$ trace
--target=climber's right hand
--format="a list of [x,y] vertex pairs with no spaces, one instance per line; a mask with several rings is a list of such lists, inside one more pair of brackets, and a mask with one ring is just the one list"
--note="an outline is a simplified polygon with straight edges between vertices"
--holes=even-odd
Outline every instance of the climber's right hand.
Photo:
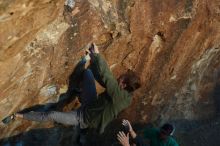
[[93,44],[94,53],[99,54],[99,50],[96,44],[95,43],[91,43]]
[[129,131],[129,132],[133,131],[133,129],[129,121],[124,119],[123,118],[122,124],[123,126],[128,127]]

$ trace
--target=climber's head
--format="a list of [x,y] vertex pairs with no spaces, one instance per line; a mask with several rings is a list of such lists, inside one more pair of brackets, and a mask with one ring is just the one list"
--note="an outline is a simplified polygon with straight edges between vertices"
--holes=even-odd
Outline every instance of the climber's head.
[[123,74],[118,78],[118,82],[121,89],[124,89],[128,91],[128,92],[132,92],[139,88],[140,86],[140,79],[133,71],[129,70],[127,72]]
[[164,124],[160,129],[159,137],[163,140],[166,140],[169,136],[173,135],[173,134],[175,130],[174,126],[168,123]]

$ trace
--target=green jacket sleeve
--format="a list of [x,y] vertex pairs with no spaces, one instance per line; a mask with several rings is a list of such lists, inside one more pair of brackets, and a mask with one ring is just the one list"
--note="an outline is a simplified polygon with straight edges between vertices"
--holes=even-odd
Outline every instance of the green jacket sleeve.
[[175,141],[174,146],[179,146]]
[[170,139],[171,143],[170,145],[173,146],[179,146],[179,144],[172,138],[170,138],[171,140]]
[[94,54],[93,66],[96,71],[97,72],[100,79],[104,87],[105,87],[108,94],[110,96],[113,103],[117,102],[117,98],[121,98],[118,96],[122,93],[120,92],[124,92],[126,90],[121,90],[119,86],[117,81],[110,70],[106,62],[100,54]]

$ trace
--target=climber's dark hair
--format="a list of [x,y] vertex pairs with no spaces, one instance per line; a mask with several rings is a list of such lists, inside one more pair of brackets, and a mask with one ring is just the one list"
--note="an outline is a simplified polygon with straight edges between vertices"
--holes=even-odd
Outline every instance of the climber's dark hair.
[[134,71],[130,70],[129,69],[126,73],[122,74],[119,78],[123,78],[123,83],[127,85],[125,86],[127,87],[123,88],[129,92],[132,92],[139,88],[141,85],[140,81],[140,77],[138,76],[137,75]]
[[160,129],[160,131],[166,135],[169,135],[167,136],[172,135],[173,135],[173,134],[175,130],[174,126],[171,124],[167,123],[163,125]]

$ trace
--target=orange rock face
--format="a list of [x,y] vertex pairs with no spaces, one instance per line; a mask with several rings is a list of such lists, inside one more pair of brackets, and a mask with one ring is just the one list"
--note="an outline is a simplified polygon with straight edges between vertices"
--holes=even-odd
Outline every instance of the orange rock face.
[[[156,121],[160,123],[171,120],[182,119],[204,119],[214,117],[218,114],[217,105],[218,100],[212,96],[216,86],[220,81],[220,4],[218,0],[205,1],[201,0],[192,1],[188,0],[166,0],[162,1],[156,0],[130,0],[126,1],[116,0],[109,1],[105,0],[87,0],[77,1],[72,12],[65,6],[64,8],[64,0],[9,0],[0,2],[0,81],[0,120],[8,115],[34,105],[57,101],[59,95],[68,82],[68,77],[82,54],[81,48],[92,41],[96,42],[116,77],[128,69],[132,69],[140,75],[142,82],[142,87],[134,95],[133,104],[119,116],[133,121],[144,122]],[[39,124],[22,120],[18,120],[7,126],[0,126],[0,138],[3,138],[14,135],[32,128],[51,127],[51,124]]]

